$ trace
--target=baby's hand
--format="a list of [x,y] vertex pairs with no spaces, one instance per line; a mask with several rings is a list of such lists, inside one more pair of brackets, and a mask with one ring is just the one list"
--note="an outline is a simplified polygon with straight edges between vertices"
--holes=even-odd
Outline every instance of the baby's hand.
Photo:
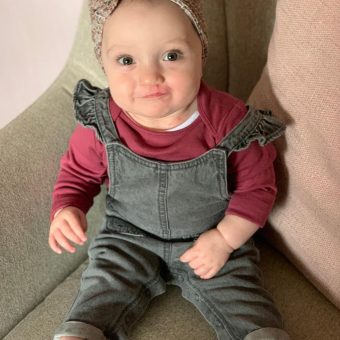
[[49,238],[48,242],[51,248],[55,253],[61,254],[63,249],[73,254],[76,250],[70,241],[78,245],[82,245],[86,242],[87,238],[85,233],[87,229],[87,223],[85,215],[81,210],[75,207],[70,206],[63,209],[58,213],[53,220],[50,227]]
[[226,263],[234,249],[228,245],[219,231],[215,228],[200,235],[192,247],[185,252],[180,258],[181,261],[187,263],[201,279],[211,279],[223,266]]

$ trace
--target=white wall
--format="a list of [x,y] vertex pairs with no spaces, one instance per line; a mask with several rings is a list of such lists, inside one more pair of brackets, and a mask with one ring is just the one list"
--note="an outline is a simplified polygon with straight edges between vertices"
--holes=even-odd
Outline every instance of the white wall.
[[19,1],[9,0],[0,0],[0,128],[6,125],[39,97],[55,79],[63,68],[72,45],[81,8],[85,0],[23,0]]

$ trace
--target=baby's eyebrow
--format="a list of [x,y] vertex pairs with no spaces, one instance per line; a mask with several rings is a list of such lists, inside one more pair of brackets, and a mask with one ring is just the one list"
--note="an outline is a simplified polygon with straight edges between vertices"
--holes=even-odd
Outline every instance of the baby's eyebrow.
[[132,45],[115,44],[114,44],[110,45],[106,50],[107,53],[109,53],[115,50],[120,49],[127,49],[132,47]]
[[190,43],[188,39],[179,37],[180,38],[176,38],[172,39],[166,41],[166,43],[171,44],[175,43],[179,43],[189,45]]

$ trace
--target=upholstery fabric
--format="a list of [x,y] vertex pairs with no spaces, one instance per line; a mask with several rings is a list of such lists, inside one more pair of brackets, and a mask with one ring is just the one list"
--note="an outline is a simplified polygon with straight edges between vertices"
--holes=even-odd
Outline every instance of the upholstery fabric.
[[253,105],[270,109],[289,124],[285,136],[278,144],[280,158],[278,164],[279,198],[270,219],[273,228],[267,231],[268,239],[282,251],[324,294],[340,308],[340,214],[339,203],[340,181],[340,119],[339,97],[340,88],[340,2],[336,0],[279,0],[277,8],[276,21],[269,48],[267,65],[249,100]]
[[[60,256],[53,253],[48,247],[49,215],[51,193],[59,166],[59,160],[68,140],[74,121],[69,109],[72,101],[71,95],[63,90],[60,84],[56,84],[42,99],[2,130],[0,136],[0,184],[1,188],[0,203],[0,218],[1,222],[0,237],[0,292],[7,292],[0,295],[0,312],[1,318],[0,339],[4,335],[57,285],[85,259],[87,249],[81,249],[73,256],[64,255]],[[93,210],[89,216],[89,221],[92,226],[91,235],[100,224],[102,219],[103,197],[99,197],[97,204],[97,210]],[[57,116],[55,112],[62,112],[64,117]]]
[[227,31],[228,65],[228,85],[227,90],[233,95],[245,101],[260,77],[263,68],[266,62],[268,46],[272,31],[275,19],[276,0],[225,0],[225,14]]

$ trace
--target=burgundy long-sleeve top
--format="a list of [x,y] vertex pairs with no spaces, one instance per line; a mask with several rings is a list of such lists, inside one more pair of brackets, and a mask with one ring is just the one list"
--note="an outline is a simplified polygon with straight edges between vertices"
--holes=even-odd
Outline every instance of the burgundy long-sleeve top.
[[[121,141],[125,145],[140,156],[159,161],[176,162],[189,160],[199,156],[219,144],[226,135],[240,122],[247,112],[247,107],[239,100],[224,92],[213,90],[202,84],[197,99],[199,116],[191,125],[176,131],[154,131],[141,126],[135,122],[119,108],[111,98],[109,104],[109,110]],[[92,129],[84,127],[78,124],[70,139],[68,148],[61,160],[59,173],[53,194],[51,217],[59,210],[67,206],[74,206],[80,208],[85,214],[93,204],[93,199],[100,191],[101,184],[109,185],[107,170],[107,160],[105,148]],[[271,143],[263,147],[254,140],[246,150],[231,153],[228,159],[228,189],[231,194],[231,198],[226,213],[242,217],[260,226],[264,225],[272,208],[276,194],[275,175],[273,165],[276,154],[275,147]]]

